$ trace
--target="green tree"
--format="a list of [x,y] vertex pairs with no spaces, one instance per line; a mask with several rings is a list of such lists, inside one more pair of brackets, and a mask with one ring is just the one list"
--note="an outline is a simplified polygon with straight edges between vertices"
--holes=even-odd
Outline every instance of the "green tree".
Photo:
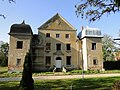
[[8,43],[2,42],[0,46],[0,66],[7,66],[8,60],[8,45],[9,47]]
[[32,77],[32,61],[30,52],[26,54],[24,63],[24,67],[22,75],[22,80],[21,78],[19,90],[34,90],[34,81]]
[[120,0],[80,0],[80,2],[75,5],[76,11],[75,10],[77,17],[81,16],[81,18],[89,19],[90,22],[93,21],[100,19],[102,15],[103,16],[105,14],[109,14],[118,12],[119,10],[120,12]]
[[105,34],[104,33],[102,42],[103,44],[103,49],[102,47],[103,51],[103,57],[104,61],[111,61],[115,59],[114,56],[114,51],[115,53],[118,48],[116,47],[112,38],[110,35]]

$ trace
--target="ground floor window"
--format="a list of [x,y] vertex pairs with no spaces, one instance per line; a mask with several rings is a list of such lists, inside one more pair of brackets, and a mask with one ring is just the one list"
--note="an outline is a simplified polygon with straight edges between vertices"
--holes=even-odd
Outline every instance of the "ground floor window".
[[21,60],[22,59],[18,58],[17,57],[16,66],[19,66],[21,64]]
[[50,56],[46,56],[46,65],[50,65],[51,63],[51,57]]
[[98,65],[98,60],[97,59],[93,59],[93,65]]
[[71,56],[66,56],[66,65],[71,65]]

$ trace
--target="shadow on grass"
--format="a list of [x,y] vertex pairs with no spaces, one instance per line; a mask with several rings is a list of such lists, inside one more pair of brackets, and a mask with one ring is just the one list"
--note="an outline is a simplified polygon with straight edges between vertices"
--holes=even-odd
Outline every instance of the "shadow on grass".
[[41,90],[39,89],[44,90],[111,90],[111,87],[115,81],[120,79],[120,77],[112,77],[110,78],[97,78],[83,79],[85,80],[80,79],[76,79],[72,80],[74,79],[68,80],[58,80],[44,81],[38,82],[40,83],[36,82],[39,84],[35,84],[35,90]]
[[[116,80],[120,80],[120,77],[110,77],[108,78],[92,78],[81,80],[83,79],[74,79],[58,80],[48,80],[42,81],[44,80],[40,81],[35,81],[34,85],[35,89],[33,90],[111,90],[111,87]],[[19,82],[0,82],[0,90],[18,90]]]
[[0,82],[0,90],[18,90],[19,84],[19,82]]
[[1,71],[0,74],[8,73],[7,72],[7,71]]

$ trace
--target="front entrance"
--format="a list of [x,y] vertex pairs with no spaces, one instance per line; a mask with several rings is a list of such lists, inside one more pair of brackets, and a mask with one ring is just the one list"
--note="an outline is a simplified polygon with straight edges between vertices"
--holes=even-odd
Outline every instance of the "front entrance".
[[56,68],[61,68],[61,64],[62,58],[61,57],[57,57],[55,61],[55,64]]

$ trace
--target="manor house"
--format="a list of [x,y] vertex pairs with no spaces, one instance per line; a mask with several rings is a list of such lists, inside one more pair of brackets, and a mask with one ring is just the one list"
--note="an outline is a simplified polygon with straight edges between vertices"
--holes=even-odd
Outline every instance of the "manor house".
[[100,30],[96,28],[82,27],[82,28],[81,32],[77,35],[77,30],[59,14],[58,13],[55,15],[50,19],[38,28],[38,34],[33,34],[32,30],[30,25],[26,24],[25,24],[24,20],[21,24],[13,24],[10,29],[9,36],[10,36],[9,41],[8,63],[8,71],[11,72],[21,72],[23,69],[23,65],[26,54],[29,50],[31,51],[33,70],[36,71],[45,71],[60,70],[62,71],[63,69],[68,70],[76,69],[93,70],[102,70],[103,68],[102,46],[102,37],[101,32]]

